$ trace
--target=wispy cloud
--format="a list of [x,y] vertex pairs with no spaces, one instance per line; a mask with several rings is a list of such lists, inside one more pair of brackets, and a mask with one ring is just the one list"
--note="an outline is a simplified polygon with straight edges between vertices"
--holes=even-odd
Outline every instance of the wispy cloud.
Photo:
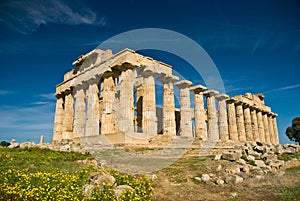
[[34,130],[51,130],[53,126],[54,106],[54,104],[49,104],[45,105],[41,105],[24,107],[6,106],[0,106],[0,130],[5,129],[9,129],[14,130],[18,129],[25,130],[30,130],[34,132]]
[[299,88],[300,86],[300,84],[295,84],[297,85],[293,85],[282,87],[275,89],[264,92],[265,93],[269,93],[281,91],[288,90],[296,88]]
[[12,94],[15,92],[8,90],[0,90],[0,96]]
[[54,97],[54,93],[47,93],[43,94],[40,94],[39,97],[41,97],[45,99],[52,100],[56,100],[55,95]]
[[14,30],[25,35],[34,31],[42,24],[54,23],[59,24],[77,25],[80,24],[91,24],[101,26],[106,26],[106,21],[105,17],[99,17],[95,12],[85,5],[76,1],[74,2],[67,3],[63,1],[56,0],[48,1],[30,0],[28,1],[17,0],[13,1],[10,1],[6,3],[2,3],[0,11],[0,20],[6,23],[10,27]]

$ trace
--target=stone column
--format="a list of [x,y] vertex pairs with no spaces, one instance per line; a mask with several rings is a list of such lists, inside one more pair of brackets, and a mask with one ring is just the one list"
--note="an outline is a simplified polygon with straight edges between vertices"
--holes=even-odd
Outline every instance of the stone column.
[[65,102],[64,106],[65,110],[64,112],[63,127],[63,139],[72,139],[73,137],[73,126],[74,114],[73,97],[73,93],[71,89],[65,91]]
[[191,108],[190,107],[190,92],[189,88],[192,84],[193,83],[187,80],[183,80],[176,83],[175,84],[180,90],[180,128],[179,132],[181,136],[189,137],[193,137],[192,128]]
[[236,120],[236,115],[235,106],[236,100],[231,98],[227,101],[228,109],[228,114],[229,130],[229,139],[233,141],[238,141],[238,136]]
[[125,70],[121,72],[120,79],[120,100],[119,113],[120,115],[118,116],[119,126],[120,131],[125,132],[134,132],[134,101],[133,96],[134,92],[133,89],[135,74],[134,76],[134,71],[131,69],[122,69]]
[[274,144],[279,144],[278,127],[277,129],[277,126],[276,118],[278,115],[274,113],[273,113],[273,123],[274,137]]
[[252,106],[250,107],[251,111],[251,115],[252,129],[253,141],[260,141],[259,134],[258,122],[257,118],[257,114],[256,112],[257,108],[256,106]]
[[86,96],[87,96],[87,111],[86,130],[86,136],[92,136],[99,135],[99,104],[98,91],[99,93],[98,85],[98,81],[95,79],[91,79],[88,83],[89,86],[88,89]]
[[257,109],[257,116],[258,128],[259,138],[261,142],[265,142],[265,136],[264,125],[262,115],[262,111],[259,109]]
[[214,90],[207,90],[209,91],[205,91],[204,94],[206,96],[207,110],[208,128],[208,139],[213,140],[219,140],[218,121],[216,108],[215,103],[215,95],[219,94],[219,92]]
[[143,107],[143,87],[142,83],[143,79],[142,77],[138,77],[137,80],[140,80],[140,83],[136,85],[137,89],[136,90],[136,115],[137,113],[136,122],[136,131],[138,132],[142,132],[142,123],[143,115],[142,117]]
[[252,127],[251,118],[250,109],[250,105],[248,104],[244,104],[244,116],[245,124],[246,140],[249,141],[253,141]]
[[244,120],[243,105],[243,103],[241,102],[237,102],[236,105],[237,127],[239,141],[244,142],[246,141],[246,136]]
[[270,135],[268,121],[268,117],[266,112],[264,112],[262,113],[264,128],[265,138],[265,142],[268,144],[270,144]]
[[101,116],[101,134],[105,134],[114,133],[118,131],[117,129],[115,117],[113,111],[113,106],[115,103],[115,90],[114,73],[112,72],[105,72],[103,75],[104,81],[103,79],[102,88],[102,93],[101,91],[102,97],[102,104],[103,104]]
[[190,88],[194,93],[194,110],[195,128],[195,137],[199,138],[202,140],[206,140],[206,112],[204,107],[204,103],[203,92],[207,89],[205,86],[199,85],[197,85]]
[[153,136],[157,134],[157,127],[156,106],[155,85],[155,81],[154,76],[158,73],[156,73],[149,69],[145,68],[143,68],[140,73],[143,77],[143,104],[142,109],[143,107],[142,120],[142,127],[143,133],[149,136]]
[[177,76],[168,75],[164,75],[159,78],[159,79],[163,84],[163,135],[170,136],[176,136],[176,131],[175,112],[175,107],[174,92],[173,83],[179,79]]
[[268,121],[269,128],[270,142],[271,144],[275,144],[274,133],[273,121],[272,116],[270,113],[267,117]]
[[74,123],[74,137],[83,137],[85,134],[85,130],[86,112],[85,93],[84,89],[82,87],[84,86],[80,86],[76,88],[74,88],[75,98],[75,104]]
[[54,142],[61,141],[62,139],[63,124],[64,112],[64,98],[62,94],[57,94],[56,97],[57,98],[56,102],[56,106],[54,122],[54,129],[53,140]]
[[218,101],[218,106],[219,122],[219,126],[220,140],[224,142],[227,142],[229,139],[228,123],[226,103],[226,100],[229,99],[229,96],[225,94],[220,94],[216,96],[216,98]]

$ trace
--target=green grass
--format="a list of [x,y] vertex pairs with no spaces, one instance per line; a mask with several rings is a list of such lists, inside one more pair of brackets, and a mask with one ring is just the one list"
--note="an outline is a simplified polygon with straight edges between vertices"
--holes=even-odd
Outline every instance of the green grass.
[[287,153],[284,153],[280,156],[277,158],[280,160],[288,161],[294,159],[295,158],[300,160],[300,152],[296,153],[290,154]]
[[109,168],[95,167],[88,164],[79,163],[78,160],[93,159],[92,155],[86,155],[74,152],[61,152],[38,148],[20,148],[16,149],[0,148],[0,200],[61,200],[111,200],[116,201],[117,199],[114,193],[114,186],[106,184],[99,184],[104,186],[104,190],[93,192],[89,198],[85,197],[83,193],[83,186],[89,183],[89,176],[91,172],[100,171],[108,172],[114,176],[118,185],[130,185],[135,191],[127,192],[117,200],[150,200],[153,191],[152,182],[148,177],[141,177],[137,178],[134,176],[126,174],[122,174],[115,170]]

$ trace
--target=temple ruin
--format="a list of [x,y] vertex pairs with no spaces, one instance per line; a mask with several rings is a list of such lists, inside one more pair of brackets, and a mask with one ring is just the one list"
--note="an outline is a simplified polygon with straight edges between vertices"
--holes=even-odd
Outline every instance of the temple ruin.
[[[76,67],[65,74],[63,82],[57,85],[55,95],[57,99],[54,124],[53,143],[59,143],[65,140],[79,141],[86,138],[100,136],[104,136],[113,144],[125,143],[142,144],[147,144],[151,139],[163,136],[170,138],[181,137],[197,139],[201,141],[212,140],[223,142],[237,142],[258,141],[270,144],[278,144],[278,130],[276,122],[277,114],[273,113],[270,108],[264,104],[264,94],[253,94],[249,93],[232,97],[214,90],[201,85],[194,85],[190,80],[181,80],[172,74],[172,66],[137,53],[129,49],[125,49],[115,54],[110,50],[96,49],[79,57],[72,64]],[[178,87],[180,92],[180,108],[175,108],[174,87]],[[163,94],[156,94],[155,82],[160,82],[163,87]],[[156,98],[162,98],[162,108],[157,107]],[[194,104],[191,104],[191,95],[193,95]]]

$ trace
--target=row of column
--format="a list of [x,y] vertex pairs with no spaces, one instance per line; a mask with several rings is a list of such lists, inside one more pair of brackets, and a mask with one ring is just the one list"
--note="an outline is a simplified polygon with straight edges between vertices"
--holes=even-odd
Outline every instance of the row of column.
[[[126,132],[131,132],[140,131],[147,135],[152,136],[157,134],[157,124],[155,94],[155,81],[154,77],[156,73],[145,67],[140,70],[142,82],[138,87],[135,82],[136,78],[135,71],[132,67],[117,66],[103,74],[102,95],[101,104],[99,104],[98,89],[99,79],[95,78],[62,93],[57,95],[57,100],[54,127],[54,135],[53,140],[69,139],[76,137],[113,133],[121,131]],[[186,80],[178,81],[178,77],[171,75],[162,74],[158,79],[163,85],[163,135],[170,136],[176,136],[175,104],[174,97],[174,83],[180,90],[180,123],[179,136],[196,137],[204,140],[208,139],[226,141],[260,141],[268,143],[278,143],[278,133],[275,114],[270,112],[263,111],[256,106],[251,106],[247,104],[236,100],[224,94],[220,94],[214,90],[207,90],[205,86],[200,85],[192,86],[192,82]],[[190,103],[190,90],[194,92],[194,116],[195,136],[193,136],[192,114]],[[136,122],[134,112],[134,86],[137,87],[137,109],[142,111],[137,114]],[[116,85],[115,80],[119,76],[119,103],[116,105]],[[207,110],[204,106],[204,95],[206,98]],[[218,100],[218,112],[215,104]],[[137,123],[138,130],[134,130]]]

